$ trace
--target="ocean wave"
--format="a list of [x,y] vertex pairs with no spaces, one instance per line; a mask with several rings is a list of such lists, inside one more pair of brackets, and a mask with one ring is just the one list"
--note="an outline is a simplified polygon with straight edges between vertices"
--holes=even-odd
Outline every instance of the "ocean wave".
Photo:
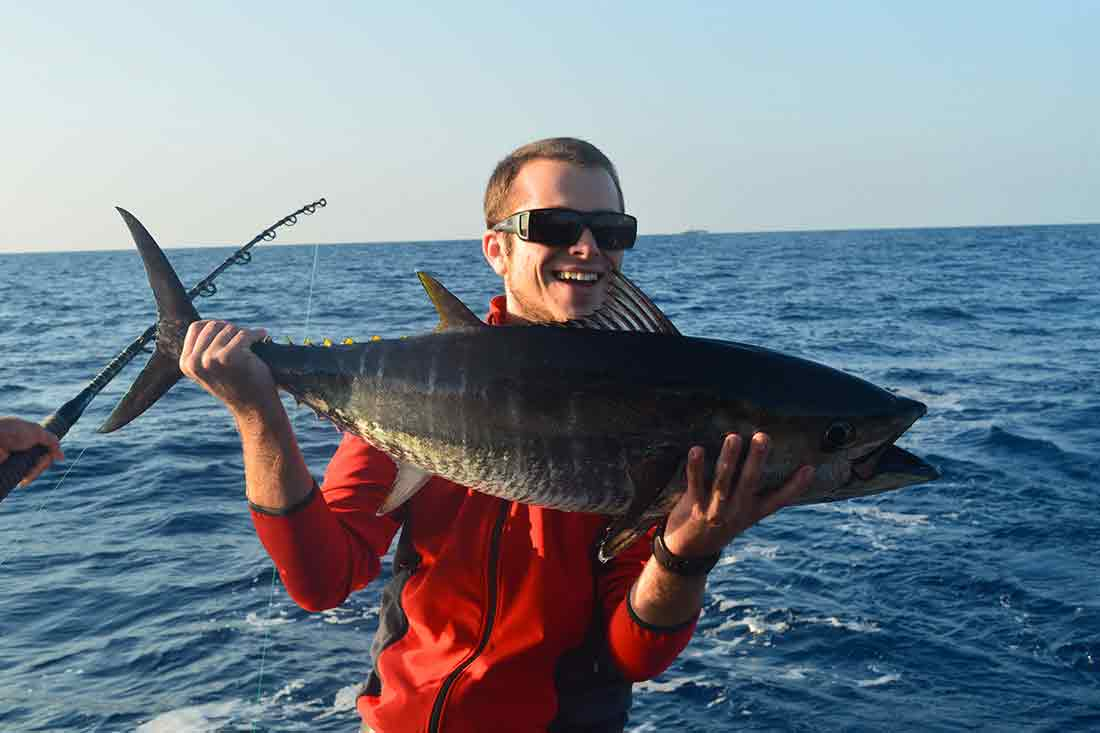
[[972,313],[957,306],[951,306],[937,305],[910,310],[908,316],[912,318],[919,318],[938,323],[961,321],[972,321],[979,320],[979,317]]

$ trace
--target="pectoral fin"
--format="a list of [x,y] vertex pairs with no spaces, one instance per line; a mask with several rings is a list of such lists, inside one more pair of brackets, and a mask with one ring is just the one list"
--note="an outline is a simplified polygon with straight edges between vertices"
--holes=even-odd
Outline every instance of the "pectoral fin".
[[679,497],[669,492],[669,485],[680,470],[687,456],[687,447],[666,445],[653,450],[640,460],[633,463],[629,469],[629,476],[633,485],[634,498],[628,511],[609,525],[600,544],[598,555],[600,562],[607,562],[650,529],[657,520],[668,512]]
[[390,492],[376,513],[380,516],[389,513],[399,507],[420,490],[433,475],[410,464],[398,463],[398,473]]

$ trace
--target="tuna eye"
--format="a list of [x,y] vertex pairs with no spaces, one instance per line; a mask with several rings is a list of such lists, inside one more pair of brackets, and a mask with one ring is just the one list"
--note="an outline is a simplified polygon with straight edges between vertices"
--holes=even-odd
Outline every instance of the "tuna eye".
[[850,443],[854,437],[855,431],[851,424],[844,422],[836,422],[829,426],[825,432],[822,441],[822,447],[825,452],[834,452],[844,447]]

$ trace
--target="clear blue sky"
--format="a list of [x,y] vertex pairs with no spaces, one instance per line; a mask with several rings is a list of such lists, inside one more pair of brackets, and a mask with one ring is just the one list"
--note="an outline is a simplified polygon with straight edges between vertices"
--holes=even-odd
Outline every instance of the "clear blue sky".
[[532,3],[241,3],[205,2],[127,3],[5,3],[1,31],[0,251],[130,247],[114,204],[138,214],[165,246],[242,242],[268,223],[313,198],[327,196],[330,207],[278,241],[389,241],[480,237],[480,198],[492,165],[513,147],[539,137],[572,134],[595,142],[619,165],[628,204],[646,234],[702,227],[717,231],[1096,222],[1100,216],[1100,2],[550,3],[537,13]]

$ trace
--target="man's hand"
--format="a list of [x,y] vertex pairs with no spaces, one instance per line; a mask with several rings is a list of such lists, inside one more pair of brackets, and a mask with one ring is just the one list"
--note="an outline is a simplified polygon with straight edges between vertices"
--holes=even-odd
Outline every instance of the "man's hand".
[[759,521],[795,500],[809,487],[814,471],[812,466],[802,466],[776,491],[760,494],[761,476],[771,442],[765,433],[755,433],[739,475],[737,469],[741,454],[742,438],[734,433],[726,437],[719,455],[712,487],[704,486],[704,450],[696,445],[689,453],[687,467],[687,490],[669,515],[664,534],[665,545],[675,555],[687,558],[708,556],[719,552],[738,535]]
[[[689,451],[687,470],[688,488],[667,518],[663,541],[670,552],[682,558],[699,558],[717,554],[739,534],[754,524],[797,498],[809,487],[814,471],[811,466],[803,466],[777,490],[764,495],[760,493],[761,476],[768,452],[769,440],[765,434],[759,432],[753,436],[744,464],[738,474],[742,441],[738,435],[727,435],[718,458],[713,485],[705,487],[704,450],[697,446]],[[697,614],[702,604],[706,575],[686,577],[669,572],[651,557],[633,588],[630,599],[632,608],[643,621],[657,626],[670,627],[686,622]]]
[[250,345],[266,337],[264,329],[249,330],[221,321],[196,321],[189,326],[178,364],[182,372],[224,403],[237,418],[261,412],[279,402],[276,387],[269,368],[251,350]]
[[13,417],[0,417],[0,463],[6,461],[12,452],[25,451],[39,445],[45,447],[48,451],[31,470],[26,477],[19,483],[20,487],[25,486],[31,482],[47,468],[55,460],[63,460],[64,456],[57,437],[36,423]]

